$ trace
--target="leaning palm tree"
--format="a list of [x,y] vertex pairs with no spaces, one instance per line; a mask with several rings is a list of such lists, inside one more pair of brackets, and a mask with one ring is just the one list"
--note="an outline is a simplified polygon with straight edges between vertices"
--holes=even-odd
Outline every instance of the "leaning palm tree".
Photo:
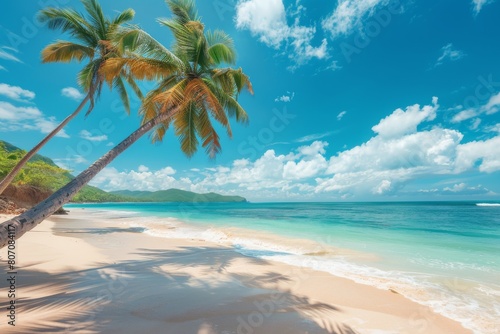
[[240,69],[222,68],[222,64],[234,64],[236,58],[232,40],[221,31],[205,32],[204,27],[199,19],[192,0],[166,0],[173,14],[172,20],[158,20],[173,32],[175,39],[172,53],[141,30],[131,28],[120,34],[117,47],[125,52],[132,49],[138,50],[137,45],[148,45],[142,49],[142,55],[110,59],[103,70],[106,80],[111,80],[113,74],[125,70],[139,79],[158,79],[158,86],[145,97],[140,111],[143,116],[142,126],[62,188],[46,200],[19,216],[0,224],[0,248],[6,245],[10,239],[17,239],[53,213],[60,207],[71,200],[73,196],[109,163],[146,133],[151,132],[152,141],[161,141],[170,125],[174,127],[175,134],[179,136],[182,151],[189,156],[195,153],[200,143],[212,158],[221,151],[219,137],[212,124],[214,120],[222,125],[230,136],[231,132],[228,118],[233,117],[240,122],[248,122],[247,114],[237,101],[237,97],[245,87],[252,93],[252,87],[248,77]]
[[[46,63],[53,62],[65,62],[89,60],[88,64],[78,73],[78,82],[82,89],[86,92],[86,96],[74,112],[68,116],[51,132],[22,158],[6,176],[0,182],[0,195],[4,191],[30,159],[69,122],[80,113],[84,106],[90,101],[90,105],[87,111],[86,116],[93,110],[95,100],[100,94],[103,83],[103,77],[100,71],[107,59],[121,56],[118,49],[111,44],[111,37],[118,32],[123,24],[133,19],[135,13],[131,8],[120,13],[113,19],[106,18],[97,0],[81,0],[88,14],[88,20],[74,9],[46,8],[39,13],[39,17],[42,22],[46,22],[50,29],[59,29],[70,34],[77,41],[57,41],[47,46],[42,52],[42,62]],[[124,71],[120,71],[111,79],[108,75],[110,87],[117,89],[127,112],[130,112],[129,98],[124,81],[128,83],[139,98],[143,97],[140,90],[131,76]]]

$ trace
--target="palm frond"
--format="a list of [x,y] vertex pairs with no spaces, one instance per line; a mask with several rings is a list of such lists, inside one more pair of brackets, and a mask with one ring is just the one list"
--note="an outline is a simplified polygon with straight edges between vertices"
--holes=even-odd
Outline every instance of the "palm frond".
[[234,44],[232,39],[225,32],[218,30],[212,31],[214,32],[209,31],[206,33],[206,37],[208,45],[208,52],[215,65],[219,65],[223,63],[230,64],[234,64],[236,61],[236,53],[234,49]]
[[195,103],[186,103],[188,104],[174,115],[174,121],[175,133],[179,138],[181,145],[181,149],[189,158],[196,152],[199,143],[198,139],[196,135],[197,109]]
[[221,150],[221,147],[218,134],[213,127],[210,118],[206,109],[202,108],[199,110],[198,121],[196,124],[198,132],[202,140],[202,145],[205,149],[210,158],[214,158]]
[[141,100],[145,99],[144,98],[144,96],[141,90],[135,81],[134,77],[128,73],[127,74],[124,70],[121,76],[127,81],[127,82],[134,92],[137,97]]
[[167,4],[174,16],[174,19],[180,23],[180,24],[184,24],[190,21],[199,21],[199,17],[193,0],[166,0]]
[[139,80],[159,80],[171,74],[178,69],[176,66],[169,63],[147,58],[111,58],[106,60],[106,61],[102,68],[102,74],[104,75],[104,79],[109,83],[115,76],[120,74],[125,66],[130,74],[130,75]]
[[184,93],[185,98],[197,104],[201,108],[206,108],[210,111],[214,118],[226,128],[230,137],[232,135],[229,123],[223,108],[218,98],[210,88],[205,83],[209,80],[194,79],[190,80],[186,86]]
[[[148,93],[144,99],[142,104],[139,110],[139,114],[143,116],[142,124],[157,116],[160,112],[164,112],[168,111],[170,106],[172,108],[181,104],[184,99],[182,94],[182,90],[185,84],[183,81],[179,82],[175,76],[170,76],[161,82],[158,87]],[[172,97],[168,96],[171,94],[175,95]]]
[[42,10],[38,14],[38,20],[42,23],[46,23],[49,29],[55,30],[59,29],[63,32],[68,32],[84,43],[88,46],[96,46],[99,40],[99,38],[90,25],[86,21],[81,14],[72,9],[47,8]]
[[241,68],[237,69],[239,70],[233,70],[229,71],[229,73],[233,78],[235,82],[237,89],[238,93],[239,93],[245,88],[247,88],[250,93],[252,94],[254,93],[252,85],[248,76],[244,74]]
[[247,125],[249,120],[248,115],[235,98],[236,94],[228,94],[223,88],[216,84],[216,81],[205,80],[205,83],[219,100],[223,107],[227,112],[228,116],[233,117],[237,120],[236,121]]
[[98,33],[99,38],[102,40],[107,40],[107,33],[109,21],[105,18],[101,7],[97,0],[81,0],[84,6],[90,17],[90,20],[94,28]]
[[73,60],[80,62],[86,58],[91,59],[94,57],[94,49],[90,47],[75,43],[66,41],[58,41],[54,43],[49,45],[42,50],[42,62],[46,63],[51,62],[70,62]]
[[93,109],[95,104],[95,100],[99,98],[100,96],[103,81],[100,78],[99,70],[104,61],[100,57],[90,62],[79,72],[78,77],[78,82],[81,88],[90,95],[90,104],[85,116],[89,115]]
[[158,125],[152,130],[150,138],[152,143],[161,142],[162,142],[165,135],[168,130],[170,124],[170,120],[163,122]]
[[117,30],[112,36],[113,43],[122,55],[123,54],[128,51],[140,55],[145,58],[150,58],[169,63],[177,67],[182,66],[182,62],[169,50],[147,33],[144,31],[136,27],[125,27]]
[[130,21],[134,18],[135,14],[135,11],[132,9],[130,8],[123,11],[117,16],[113,19],[112,24],[116,26],[118,26],[122,24]]
[[[174,49],[177,56],[183,56],[187,61],[198,64],[203,64],[208,63],[208,51],[206,41],[203,37],[203,32],[198,31],[196,27],[192,26],[190,27],[185,24],[181,24],[174,20],[159,19],[158,22],[171,30],[175,39]],[[204,56],[207,60],[202,59],[201,56]]]
[[130,103],[128,94],[124,83],[121,77],[117,76],[114,80],[114,82],[113,86],[118,92],[120,96],[120,98],[123,104],[128,115],[130,115]]

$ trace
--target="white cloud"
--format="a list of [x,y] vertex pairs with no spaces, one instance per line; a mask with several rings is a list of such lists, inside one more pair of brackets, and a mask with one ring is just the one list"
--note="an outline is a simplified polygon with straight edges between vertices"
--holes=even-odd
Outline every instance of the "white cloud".
[[484,5],[488,4],[493,2],[495,0],[472,0],[473,7],[475,14],[478,14],[481,10]]
[[339,65],[339,61],[335,60],[336,61],[332,61],[330,65],[325,68],[328,70],[335,71],[339,70],[343,68],[344,67]]
[[486,188],[481,185],[473,186],[469,186],[463,182],[461,183],[457,183],[441,189],[436,188],[428,189],[421,189],[417,192],[421,194],[446,195],[459,196],[484,195],[496,195],[495,193]]
[[471,119],[472,118],[478,115],[478,111],[477,111],[473,109],[465,109],[467,110],[463,110],[456,114],[454,116],[451,121],[453,123],[459,123],[465,120]]
[[342,118],[348,113],[345,111],[340,112],[337,116],[337,120],[339,121],[343,119]]
[[373,189],[373,193],[376,194],[381,195],[390,192],[392,189],[392,185],[391,181],[387,180],[382,180],[380,184],[376,187]]
[[24,89],[18,86],[12,86],[4,83],[0,83],[0,95],[3,95],[11,99],[19,101],[24,101],[24,99],[31,100],[35,98],[35,93],[31,91],[27,90]]
[[[29,130],[38,131],[44,134],[50,133],[59,124],[55,118],[56,117],[45,117],[39,109],[35,107],[19,107],[7,102],[0,101],[0,131],[6,132],[15,131],[24,131]],[[64,138],[69,138],[69,137],[63,128],[56,136]]]
[[325,148],[329,144],[325,142],[316,141],[309,146],[303,146],[298,149],[299,154],[296,156],[302,158],[297,162],[293,160],[286,162],[283,168],[283,179],[291,179],[295,180],[311,178],[317,175],[322,171],[326,169],[328,165],[326,159],[324,158]]
[[[108,167],[93,183],[107,190],[131,189],[142,190],[154,190],[177,188],[199,192],[215,192],[241,195],[251,199],[269,200],[284,199],[295,200],[318,199],[355,199],[385,196],[395,196],[408,192],[407,187],[413,182],[427,178],[434,179],[438,176],[452,176],[456,180],[458,175],[475,171],[490,173],[500,171],[500,132],[491,139],[462,143],[464,135],[456,130],[436,126],[426,130],[418,130],[419,124],[434,120],[437,108],[437,98],[433,98],[433,104],[421,107],[416,105],[397,110],[379,122],[371,139],[352,148],[327,157],[327,142],[317,140],[309,144],[301,146],[287,153],[278,153],[274,150],[269,150],[255,160],[243,159],[235,160],[230,166],[217,166],[200,170],[195,168],[185,171],[189,177],[182,177],[171,166],[154,172],[145,166],[139,166],[136,171],[120,171]],[[473,195],[492,195],[489,190],[481,186],[470,187],[461,181],[455,181],[443,188],[435,187],[429,190],[420,190],[415,193],[438,196]],[[500,124],[489,127],[492,133],[500,131]],[[396,126],[396,131],[390,126]]]
[[134,190],[153,191],[164,190],[172,188],[177,188],[186,190],[190,190],[192,183],[188,178],[183,178],[177,179],[172,176],[176,174],[176,172],[172,167],[168,167],[155,171],[150,171],[148,167],[140,165],[139,170],[124,171],[120,172],[116,168],[108,167],[104,169],[92,180],[91,184],[108,191],[112,191],[129,189]]
[[108,147],[112,147],[115,146],[114,142],[109,142],[105,145]]
[[0,65],[0,70],[5,70],[6,72],[6,68]]
[[5,121],[17,121],[30,120],[37,119],[42,117],[42,112],[38,108],[34,107],[18,107],[8,102],[0,101],[0,120]]
[[500,93],[496,93],[498,94],[492,96],[486,105],[482,108],[481,107],[481,111],[486,112],[486,114],[493,114],[497,112],[498,112],[500,104]]
[[96,134],[94,135],[90,132],[86,130],[83,130],[79,132],[81,138],[87,140],[94,142],[100,142],[108,140],[108,139],[107,135],[100,134]]
[[320,45],[315,47],[311,45],[316,33],[316,27],[308,27],[300,25],[300,15],[303,7],[297,3],[297,9],[295,13],[289,13],[291,17],[295,16],[293,24],[288,24],[287,19],[287,12],[282,0],[239,0],[236,7],[236,25],[238,29],[249,30],[252,35],[258,37],[260,41],[277,50],[283,47],[291,47],[294,51],[288,55],[298,66],[313,58],[324,59],[328,57],[327,46],[327,42],[324,38]]
[[73,170],[74,166],[74,165],[81,164],[87,164],[88,162],[89,161],[82,156],[80,155],[75,155],[70,158],[65,158],[53,159],[56,164],[60,167],[67,170]]
[[450,111],[456,110],[460,110],[460,111],[453,116],[451,120],[452,123],[458,123],[474,118],[476,119],[472,120],[470,127],[472,131],[478,128],[482,121],[478,116],[483,114],[490,115],[497,113],[500,109],[500,92],[492,96],[485,105],[476,108],[472,108],[461,110],[463,106],[456,106],[458,107],[447,109]]
[[432,106],[428,105],[421,108],[419,104],[407,107],[405,111],[401,109],[397,109],[390,115],[383,119],[371,129],[383,137],[394,137],[416,132],[418,125],[424,121],[434,120],[436,116],[436,112],[438,108],[438,99],[434,97]]
[[471,123],[470,127],[468,127],[472,130],[474,130],[478,129],[479,126],[482,122],[483,121],[479,118],[475,118]]
[[13,53],[17,53],[17,51],[16,49],[4,46],[0,47],[0,59],[3,59],[16,62],[22,63],[22,61],[15,56],[14,57]]
[[500,134],[500,123],[495,124],[497,125],[490,126],[486,128],[486,131],[491,132],[499,132]]
[[326,137],[330,136],[335,132],[331,131],[329,132],[328,132],[313,134],[305,136],[302,137],[295,140],[294,142],[301,143],[313,141],[325,138]]
[[339,0],[338,5],[332,14],[323,20],[322,25],[323,29],[331,33],[332,37],[335,38],[342,35],[349,35],[353,30],[362,26],[362,20],[375,14],[376,10],[389,4],[391,0]]
[[465,53],[459,50],[454,49],[452,43],[450,43],[441,48],[442,53],[440,57],[438,59],[435,65],[435,66],[439,66],[443,64],[446,61],[456,61],[466,56]]
[[477,163],[479,171],[489,173],[495,172],[500,170],[500,134],[495,137],[484,141],[474,141],[461,145],[457,149],[456,172],[460,173],[474,168]]
[[138,171],[141,172],[148,172],[149,170],[149,168],[147,166],[141,165],[138,167]]
[[287,103],[292,101],[295,95],[295,93],[293,92],[287,92],[287,94],[285,95],[280,96],[275,99],[275,102],[283,102]]
[[[35,123],[35,127],[30,127],[26,129],[35,130],[39,129],[41,133],[46,134],[47,134],[53,131],[59,124],[59,122],[55,119],[57,118],[50,116],[52,117],[36,119]],[[64,131],[66,130],[62,129],[56,134],[57,137],[68,138],[69,138],[69,135]]]
[[424,166],[431,167],[435,171],[442,171],[451,169],[456,148],[464,136],[460,132],[453,130],[438,128],[428,131],[424,131],[406,135],[395,138],[387,138],[380,135],[372,138],[364,144],[357,146],[352,149],[342,152],[330,159],[329,166],[327,172],[331,174],[359,172],[370,170],[412,169]]
[[67,88],[63,88],[61,92],[62,96],[64,96],[72,99],[78,101],[80,101],[86,96],[83,94],[77,89],[73,87],[65,87]]

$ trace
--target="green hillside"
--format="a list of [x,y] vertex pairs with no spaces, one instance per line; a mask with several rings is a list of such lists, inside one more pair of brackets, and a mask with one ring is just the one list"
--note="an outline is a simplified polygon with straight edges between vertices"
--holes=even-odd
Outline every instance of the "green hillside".
[[136,199],[137,201],[152,202],[246,202],[245,198],[238,196],[226,196],[214,193],[199,194],[193,192],[176,189],[168,189],[170,190],[165,190],[153,192],[145,191],[131,191],[127,190],[110,192],[113,194]]
[[[39,155],[35,155],[17,176],[13,183],[16,185],[29,185],[48,190],[54,191],[62,187],[74,178],[68,171],[59,167],[49,158]],[[6,176],[9,172],[26,152],[9,143],[0,140],[0,179]],[[85,186],[73,199],[74,202],[114,202],[131,200],[120,196],[111,194],[92,186]]]
[[[131,191],[127,190],[112,192],[106,192],[98,188],[86,185],[73,199],[72,202],[246,202],[245,198],[238,196],[225,196],[214,193],[200,194],[176,189],[172,189],[154,192],[142,191]],[[29,185],[48,190],[55,191],[65,185],[75,177],[68,171],[57,166],[51,159],[41,155],[35,155],[27,164],[15,179],[13,184],[20,185]],[[0,179],[2,179],[15,165],[26,152],[9,143],[0,140]]]

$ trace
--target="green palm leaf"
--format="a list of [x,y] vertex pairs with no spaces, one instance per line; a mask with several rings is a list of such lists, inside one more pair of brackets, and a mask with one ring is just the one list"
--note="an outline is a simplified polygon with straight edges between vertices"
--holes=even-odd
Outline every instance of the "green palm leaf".
[[158,80],[158,86],[147,94],[140,109],[144,124],[162,114],[168,114],[167,119],[155,127],[150,139],[154,142],[161,141],[170,125],[174,127],[175,134],[179,137],[182,151],[188,156],[192,156],[200,144],[212,158],[221,151],[220,138],[212,123],[214,121],[226,129],[228,136],[233,136],[229,118],[235,118],[237,122],[248,123],[248,115],[238,102],[237,98],[241,91],[246,88],[253,94],[253,90],[249,77],[240,69],[218,67],[223,64],[235,64],[236,54],[233,41],[227,34],[219,30],[205,32],[204,26],[199,20],[193,0],[166,0],[173,14],[172,18],[157,20],[160,24],[166,27],[172,32],[175,41],[170,52],[150,36],[137,27],[128,27],[116,32],[116,46],[120,52],[128,54],[126,58],[108,60],[105,70],[113,77],[114,73],[124,70],[135,78]]

